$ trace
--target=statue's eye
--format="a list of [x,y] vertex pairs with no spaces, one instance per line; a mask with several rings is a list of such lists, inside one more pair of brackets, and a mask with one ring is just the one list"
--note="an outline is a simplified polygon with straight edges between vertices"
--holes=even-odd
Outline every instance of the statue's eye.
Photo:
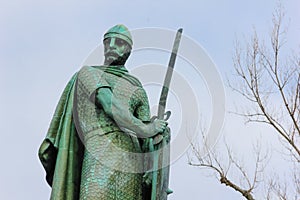
[[116,37],[115,43],[116,45],[121,46],[125,44],[125,41],[121,39],[117,38]]
[[103,41],[104,46],[109,46],[111,39],[112,38],[108,38]]

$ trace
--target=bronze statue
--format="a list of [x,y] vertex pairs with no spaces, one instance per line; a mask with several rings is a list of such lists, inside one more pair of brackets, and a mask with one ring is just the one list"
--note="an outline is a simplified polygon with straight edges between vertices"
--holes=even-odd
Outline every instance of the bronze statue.
[[105,61],[103,66],[83,66],[71,79],[67,85],[58,103],[46,137],[39,150],[39,157],[47,173],[46,180],[52,188],[51,199],[55,200],[62,199],[86,199],[135,200],[150,199],[149,185],[143,183],[143,175],[144,162],[143,157],[130,156],[149,151],[149,140],[161,132],[168,136],[167,122],[162,119],[151,120],[147,95],[138,79],[129,74],[124,65],[130,54],[133,44],[131,34],[124,25],[116,25],[107,31],[103,37]]

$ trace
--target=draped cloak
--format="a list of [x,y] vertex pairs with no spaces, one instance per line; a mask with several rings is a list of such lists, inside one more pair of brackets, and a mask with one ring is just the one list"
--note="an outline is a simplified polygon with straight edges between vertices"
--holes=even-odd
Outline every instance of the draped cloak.
[[45,139],[42,143],[39,150],[39,158],[46,172],[46,179],[48,183],[52,188],[50,200],[68,200],[79,199],[79,193],[81,170],[83,150],[83,146],[78,136],[72,117],[75,83],[77,76],[77,72],[68,83],[63,92],[56,108]]

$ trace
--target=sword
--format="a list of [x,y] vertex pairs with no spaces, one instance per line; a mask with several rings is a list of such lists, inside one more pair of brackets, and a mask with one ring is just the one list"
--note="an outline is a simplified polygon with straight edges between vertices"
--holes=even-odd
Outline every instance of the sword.
[[[169,62],[162,89],[159,102],[158,112],[157,116],[152,119],[156,118],[162,120],[166,120],[170,117],[171,111],[165,112],[168,93],[176,59],[180,41],[183,29],[181,27],[177,32],[173,46],[171,56]],[[173,192],[168,188],[169,176],[169,166],[164,167],[160,172],[160,180],[158,180],[158,168],[160,158],[156,151],[154,154],[153,162],[152,183],[151,200],[156,200],[167,199],[167,195]],[[167,146],[167,139],[161,135],[157,135],[154,140],[151,138],[149,143],[150,147],[150,151],[155,151],[154,144],[159,143],[162,139],[162,142],[158,145],[157,149],[164,148]],[[168,148],[167,151],[162,150],[161,157],[161,162],[167,161],[169,165],[169,155],[170,153]],[[157,191],[157,182],[160,181],[158,188],[161,191]],[[165,116],[166,114],[166,118],[164,118]]]

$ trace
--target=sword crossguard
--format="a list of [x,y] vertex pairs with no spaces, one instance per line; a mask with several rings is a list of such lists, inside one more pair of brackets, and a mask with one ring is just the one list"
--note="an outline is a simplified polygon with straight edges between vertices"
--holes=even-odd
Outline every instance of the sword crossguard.
[[171,111],[167,111],[164,115],[165,118],[163,119],[166,121],[170,118],[171,114]]
[[[171,111],[168,111],[164,113],[164,119],[162,120],[166,121],[170,118],[171,114]],[[158,119],[158,116],[154,116],[149,120],[152,122],[156,119]]]

